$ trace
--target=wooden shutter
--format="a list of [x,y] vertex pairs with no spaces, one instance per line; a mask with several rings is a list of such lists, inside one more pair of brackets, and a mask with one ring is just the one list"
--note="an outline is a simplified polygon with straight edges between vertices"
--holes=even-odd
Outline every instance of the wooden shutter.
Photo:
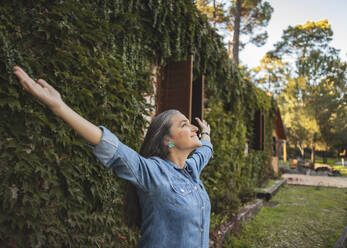
[[171,64],[162,69],[161,73],[158,87],[157,92],[157,114],[169,109],[177,109],[183,114],[191,121],[192,115],[192,82],[193,56],[190,56],[187,61],[182,61]]
[[276,112],[275,119],[275,127],[276,135],[277,135],[279,139],[286,140],[286,136],[283,123],[282,121],[280,112],[278,112],[280,111]]
[[254,136],[254,149],[257,150],[264,150],[264,117],[260,110],[258,112],[257,110],[255,114]]
[[261,131],[260,150],[264,150],[264,144],[265,132],[264,117],[264,116],[261,112]]
[[203,116],[204,110],[204,79],[205,79],[204,75],[203,75],[193,82],[192,97],[192,123],[197,126],[198,126],[197,122],[195,121],[195,117],[197,117],[201,119],[201,120],[205,117]]

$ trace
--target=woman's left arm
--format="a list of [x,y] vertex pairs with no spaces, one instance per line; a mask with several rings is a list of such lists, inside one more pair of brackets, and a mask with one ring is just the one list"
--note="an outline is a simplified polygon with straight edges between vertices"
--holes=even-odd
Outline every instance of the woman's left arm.
[[202,146],[197,148],[190,158],[188,158],[187,163],[192,165],[194,164],[197,170],[199,176],[203,169],[207,164],[210,158],[212,157],[213,153],[213,147],[210,141],[210,127],[205,120],[201,121],[199,118],[195,118],[198,123],[200,127],[201,133],[201,138]]

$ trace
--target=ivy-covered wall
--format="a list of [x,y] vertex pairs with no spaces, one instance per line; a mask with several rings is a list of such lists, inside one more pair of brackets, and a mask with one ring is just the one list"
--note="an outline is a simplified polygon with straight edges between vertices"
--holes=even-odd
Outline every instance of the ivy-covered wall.
[[[0,247],[134,247],[139,231],[130,229],[123,222],[123,182],[110,170],[105,169],[93,156],[87,144],[64,123],[41,104],[22,90],[12,73],[12,65],[19,64],[35,78],[44,78],[59,90],[65,102],[93,123],[106,126],[118,135],[123,142],[137,150],[142,142],[142,131],[148,124],[144,118],[153,107],[146,103],[144,95],[153,91],[150,81],[150,73],[152,65],[165,66],[171,62],[186,59],[190,54],[194,55],[194,75],[206,74],[207,120],[211,125],[215,154],[202,176],[211,199],[213,209],[212,224],[218,224],[226,214],[236,210],[241,204],[252,197],[252,188],[270,176],[270,163],[272,116],[274,104],[270,98],[251,84],[240,71],[231,65],[221,39],[198,11],[191,0],[63,0],[59,1],[3,0],[0,7],[0,194]],[[247,157],[243,149],[247,138],[252,140],[254,112],[260,108],[265,115],[266,125],[265,151],[252,151]]]

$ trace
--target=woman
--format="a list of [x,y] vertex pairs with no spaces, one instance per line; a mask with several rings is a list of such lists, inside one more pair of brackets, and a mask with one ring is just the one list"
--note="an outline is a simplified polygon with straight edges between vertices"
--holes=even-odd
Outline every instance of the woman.
[[[93,145],[93,152],[105,166],[114,169],[118,176],[131,182],[136,188],[138,198],[141,208],[141,238],[137,247],[154,248],[208,248],[209,235],[210,203],[208,195],[199,177],[202,170],[212,155],[213,151],[209,136],[210,128],[205,121],[196,118],[201,130],[201,141],[197,135],[198,128],[191,124],[187,118],[177,110],[168,110],[155,117],[149,127],[141,149],[141,155],[119,141],[117,137],[104,127],[97,127],[76,113],[63,102],[59,94],[55,89],[42,79],[35,82],[19,67],[15,66],[14,71],[24,89],[33,95],[45,104],[57,115],[69,124],[76,132]],[[190,152],[195,151],[188,159]]]

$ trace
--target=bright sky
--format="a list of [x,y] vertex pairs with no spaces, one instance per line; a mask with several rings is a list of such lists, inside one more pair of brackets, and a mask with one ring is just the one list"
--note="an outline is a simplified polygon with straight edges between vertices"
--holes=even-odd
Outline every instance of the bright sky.
[[307,21],[317,21],[327,19],[334,33],[332,42],[329,44],[334,47],[341,50],[340,54],[343,60],[347,60],[347,0],[267,0],[274,9],[271,20],[266,28],[269,36],[266,44],[261,47],[257,47],[251,44],[246,46],[240,53],[241,64],[245,64],[251,68],[259,65],[259,62],[266,52],[273,49],[273,44],[280,40],[284,29],[285,29],[290,25],[303,24]]

